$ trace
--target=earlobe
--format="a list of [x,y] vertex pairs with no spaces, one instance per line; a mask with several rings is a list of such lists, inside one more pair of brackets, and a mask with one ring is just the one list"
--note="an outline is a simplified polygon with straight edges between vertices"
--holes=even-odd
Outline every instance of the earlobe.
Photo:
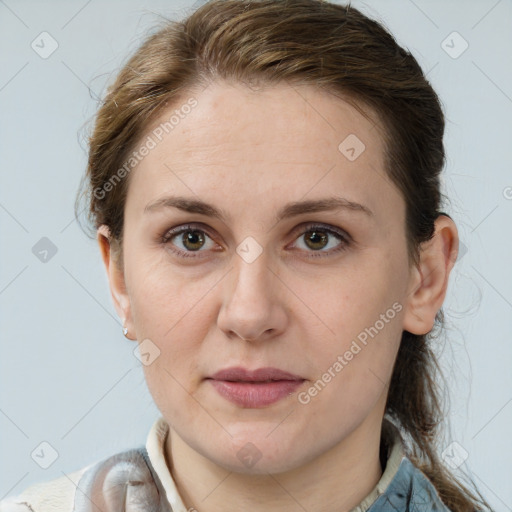
[[434,325],[436,315],[442,306],[446,295],[450,273],[456,261],[459,242],[457,229],[455,224],[451,218],[443,215],[436,219],[436,230],[432,239],[422,244],[419,264],[411,273],[409,290],[406,300],[403,329],[418,335],[426,334],[431,331]]
[[123,325],[129,332],[133,332],[133,328],[131,325],[131,312],[130,303],[125,284],[124,273],[119,267],[114,258],[111,246],[111,237],[109,228],[105,225],[101,225],[97,231],[97,239],[100,249],[101,255],[107,275],[110,290],[113,303],[117,313],[122,321]]

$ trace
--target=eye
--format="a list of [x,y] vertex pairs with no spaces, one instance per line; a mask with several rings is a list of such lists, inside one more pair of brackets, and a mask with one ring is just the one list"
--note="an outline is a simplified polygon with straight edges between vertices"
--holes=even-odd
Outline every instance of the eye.
[[[187,225],[176,229],[165,232],[161,239],[162,243],[170,245],[172,251],[183,257],[198,257],[193,253],[206,252],[202,249],[210,250],[214,249],[217,245],[205,231],[193,225]],[[174,238],[177,241],[173,242]]]
[[[169,249],[181,257],[203,257],[198,254],[210,250],[218,251],[219,247],[212,239],[204,229],[200,229],[197,225],[190,224],[166,231],[160,238],[162,243],[169,246]],[[305,231],[303,226],[297,240],[304,240],[297,248],[311,253],[309,257],[323,257],[346,249],[350,244],[351,240],[350,236],[346,233],[333,227],[328,227],[318,224],[310,224]]]
[[[308,225],[306,230],[302,229],[301,233],[297,240],[303,240],[302,244],[298,244],[300,249],[309,252],[315,252],[320,254],[311,254],[312,257],[325,256],[344,250],[350,245],[350,236],[344,232],[335,228],[317,224],[312,225]],[[323,250],[327,248],[332,250]]]

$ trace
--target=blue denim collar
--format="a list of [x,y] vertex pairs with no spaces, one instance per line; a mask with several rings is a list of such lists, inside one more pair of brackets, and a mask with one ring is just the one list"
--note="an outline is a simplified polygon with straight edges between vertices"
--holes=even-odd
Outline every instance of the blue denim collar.
[[383,494],[378,497],[370,507],[367,512],[451,512],[442,502],[434,486],[422,472],[404,455],[397,472]]

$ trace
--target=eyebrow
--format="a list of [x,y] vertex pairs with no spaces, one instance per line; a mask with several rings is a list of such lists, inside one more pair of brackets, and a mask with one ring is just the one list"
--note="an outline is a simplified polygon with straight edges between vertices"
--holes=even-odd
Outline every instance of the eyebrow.
[[[276,222],[302,214],[329,211],[341,210],[364,213],[367,217],[374,217],[374,213],[368,207],[341,197],[331,197],[323,199],[291,202],[284,206],[276,215]],[[189,213],[194,213],[216,218],[225,223],[231,217],[225,211],[213,205],[197,199],[180,196],[169,196],[154,201],[146,205],[144,209],[144,213],[152,212],[168,208],[176,208]]]

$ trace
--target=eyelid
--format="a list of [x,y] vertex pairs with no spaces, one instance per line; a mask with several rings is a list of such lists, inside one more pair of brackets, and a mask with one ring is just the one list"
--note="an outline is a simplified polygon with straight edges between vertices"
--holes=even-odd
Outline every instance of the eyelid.
[[335,226],[327,224],[321,222],[309,221],[300,224],[293,229],[291,233],[294,235],[298,232],[301,234],[317,229],[319,230],[321,229],[330,233],[334,234],[348,242],[352,240],[351,236],[344,230]]
[[172,228],[166,229],[160,238],[162,242],[168,241],[172,238],[184,232],[189,231],[201,231],[207,234],[210,238],[214,238],[210,232],[210,228],[204,224],[200,223],[195,223],[186,223]]

